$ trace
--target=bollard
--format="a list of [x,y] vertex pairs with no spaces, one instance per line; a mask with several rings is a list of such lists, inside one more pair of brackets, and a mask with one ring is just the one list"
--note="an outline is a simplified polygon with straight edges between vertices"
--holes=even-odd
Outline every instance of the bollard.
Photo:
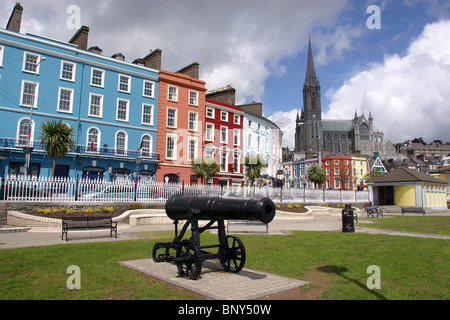
[[354,214],[351,205],[347,204],[345,208],[342,212],[342,223],[343,227],[342,228],[342,232],[346,233],[350,233],[355,232],[354,223]]

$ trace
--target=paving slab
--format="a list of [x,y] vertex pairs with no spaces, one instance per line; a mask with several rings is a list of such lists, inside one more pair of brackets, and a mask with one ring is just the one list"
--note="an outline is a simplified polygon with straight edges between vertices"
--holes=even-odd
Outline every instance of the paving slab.
[[249,300],[261,298],[267,295],[280,292],[309,284],[309,282],[244,268],[238,273],[233,273],[225,272],[219,262],[213,261],[204,261],[202,271],[199,279],[193,280],[177,276],[177,266],[173,263],[156,263],[151,259],[143,259],[141,260],[121,261],[119,264],[161,280],[183,288],[199,294],[210,300]]

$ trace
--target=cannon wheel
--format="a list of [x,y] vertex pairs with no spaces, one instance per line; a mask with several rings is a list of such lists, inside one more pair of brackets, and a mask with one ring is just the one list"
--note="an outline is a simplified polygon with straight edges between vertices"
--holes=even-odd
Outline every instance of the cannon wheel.
[[177,250],[176,255],[176,263],[178,271],[180,277],[187,277],[193,280],[197,279],[201,272],[202,266],[202,262],[200,258],[200,254],[199,250],[192,240],[188,239],[184,239],[180,244]]
[[220,259],[220,261],[225,271],[237,273],[241,271],[245,264],[246,259],[246,255],[245,248],[242,241],[238,237],[234,236],[227,236],[227,247],[224,258]]

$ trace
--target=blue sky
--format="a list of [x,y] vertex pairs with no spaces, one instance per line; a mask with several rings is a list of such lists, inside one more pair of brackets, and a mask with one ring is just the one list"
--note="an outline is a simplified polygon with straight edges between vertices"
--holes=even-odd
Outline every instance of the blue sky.
[[[104,55],[110,56],[119,52],[123,53],[128,61],[145,56],[151,49],[163,49],[163,70],[176,71],[193,62],[200,62],[200,77],[207,82],[207,89],[216,89],[231,84],[237,89],[237,103],[260,101],[264,106],[264,115],[277,122],[284,133],[284,146],[293,147],[296,111],[302,109],[302,90],[306,69],[308,36],[311,36],[317,73],[322,85],[322,108],[325,118],[350,119],[356,111],[367,115],[371,110],[376,124],[385,133],[385,139],[395,143],[421,136],[429,142],[435,139],[450,141],[450,50],[450,1],[438,0],[231,0],[224,1],[212,0],[95,0],[21,0],[24,13],[21,33],[33,33],[67,42],[77,30],[68,21],[72,14],[67,10],[74,5],[80,9],[79,23],[90,27],[89,45],[102,47]],[[367,29],[368,8],[371,4],[381,8],[381,30]],[[0,4],[0,27],[5,27],[16,0],[3,0]]]

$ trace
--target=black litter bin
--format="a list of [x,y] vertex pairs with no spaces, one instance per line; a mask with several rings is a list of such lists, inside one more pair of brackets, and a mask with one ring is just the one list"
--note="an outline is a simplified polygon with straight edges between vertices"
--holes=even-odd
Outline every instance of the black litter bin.
[[351,205],[346,205],[345,209],[343,209],[342,214],[342,223],[343,227],[342,228],[342,232],[346,233],[350,233],[355,232],[354,223],[354,214]]

